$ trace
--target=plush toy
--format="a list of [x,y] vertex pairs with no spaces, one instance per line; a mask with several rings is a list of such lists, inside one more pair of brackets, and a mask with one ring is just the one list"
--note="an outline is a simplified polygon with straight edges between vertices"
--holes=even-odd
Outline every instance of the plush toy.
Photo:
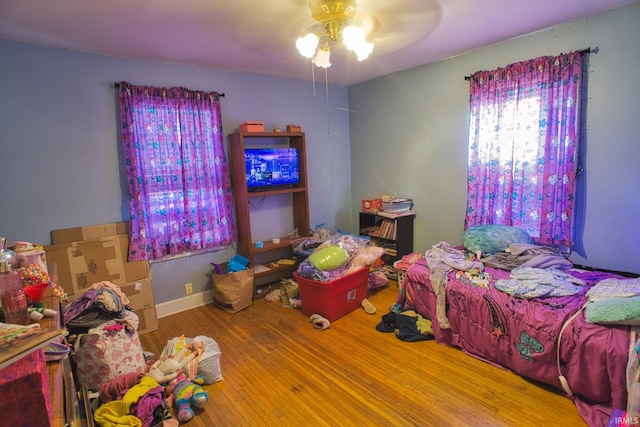
[[188,379],[185,374],[180,373],[176,379],[166,389],[166,394],[169,396],[168,401],[170,407],[172,400],[175,406],[176,416],[180,423],[190,420],[195,415],[192,407],[201,408],[208,402],[208,393],[201,386],[205,381],[197,375],[192,381]]
[[177,360],[170,358],[165,359],[160,359],[156,361],[148,371],[147,375],[155,379],[157,383],[161,385],[169,382],[176,378],[182,369],[181,364]]

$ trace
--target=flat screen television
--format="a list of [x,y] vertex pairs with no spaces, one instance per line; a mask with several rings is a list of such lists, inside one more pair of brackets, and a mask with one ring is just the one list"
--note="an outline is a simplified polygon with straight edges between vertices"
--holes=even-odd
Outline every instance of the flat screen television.
[[248,191],[263,191],[271,189],[294,187],[298,185],[300,181],[298,148],[280,147],[278,148],[257,148],[245,149],[244,153],[245,161],[246,179]]

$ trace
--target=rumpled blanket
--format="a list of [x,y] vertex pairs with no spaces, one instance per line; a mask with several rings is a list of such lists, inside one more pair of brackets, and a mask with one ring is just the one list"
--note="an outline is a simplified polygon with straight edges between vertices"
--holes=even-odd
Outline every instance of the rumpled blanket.
[[432,287],[436,296],[436,307],[437,321],[441,329],[449,329],[450,325],[446,313],[446,290],[448,273],[454,269],[466,271],[476,268],[483,269],[484,267],[482,263],[475,261],[471,261],[466,259],[463,251],[455,249],[447,242],[440,242],[425,252],[425,257],[430,270]]
[[573,267],[573,264],[562,255],[555,248],[524,243],[515,243],[510,245],[506,251],[481,258],[480,261],[486,266],[510,271],[518,267],[553,268],[561,270],[565,270]]
[[556,297],[580,294],[583,289],[585,282],[569,274],[557,269],[544,269],[529,267],[517,267],[511,271],[510,279],[503,279],[496,281],[495,288],[499,290],[507,293],[517,298],[530,299],[535,298]]

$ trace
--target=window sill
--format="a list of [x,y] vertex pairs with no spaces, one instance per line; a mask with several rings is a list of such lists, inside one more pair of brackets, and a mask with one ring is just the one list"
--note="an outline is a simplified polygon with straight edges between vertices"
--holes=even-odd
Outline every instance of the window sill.
[[164,256],[160,258],[154,259],[149,260],[149,264],[161,263],[192,256],[202,255],[208,253],[215,252],[228,249],[231,245],[225,245],[193,251],[189,251],[178,254],[173,254]]

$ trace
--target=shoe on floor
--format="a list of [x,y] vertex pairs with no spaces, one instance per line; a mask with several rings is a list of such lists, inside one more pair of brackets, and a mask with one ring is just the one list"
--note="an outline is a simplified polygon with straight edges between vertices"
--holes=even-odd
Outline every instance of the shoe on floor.
[[310,316],[310,321],[314,326],[314,327],[319,329],[324,330],[328,329],[330,326],[330,321],[327,319],[318,314],[314,314]]
[[368,314],[372,315],[376,313],[376,309],[374,305],[367,299],[365,297],[361,303],[361,305],[367,314]]

